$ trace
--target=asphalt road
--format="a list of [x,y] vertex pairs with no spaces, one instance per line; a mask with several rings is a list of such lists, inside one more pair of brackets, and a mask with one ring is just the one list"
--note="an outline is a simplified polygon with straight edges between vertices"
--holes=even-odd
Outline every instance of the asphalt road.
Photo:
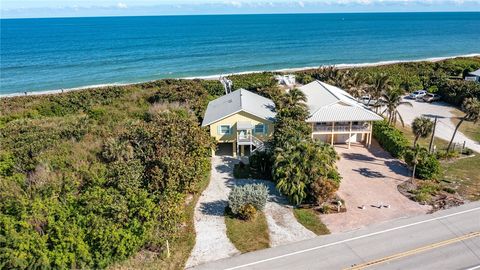
[[318,237],[312,239],[274,248],[248,253],[198,266],[193,269],[340,269],[480,269],[480,202],[476,202],[432,214],[397,220],[350,232]]

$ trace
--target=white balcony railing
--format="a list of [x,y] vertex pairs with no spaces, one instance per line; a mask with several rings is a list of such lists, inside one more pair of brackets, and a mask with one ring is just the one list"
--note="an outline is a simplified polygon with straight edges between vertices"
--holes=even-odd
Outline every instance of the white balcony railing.
[[[329,133],[334,132],[350,132],[350,126],[335,126],[334,128],[331,126],[314,126],[313,132],[327,132]],[[368,125],[352,125],[352,127],[351,131],[354,132],[365,132],[370,131],[370,126]]]

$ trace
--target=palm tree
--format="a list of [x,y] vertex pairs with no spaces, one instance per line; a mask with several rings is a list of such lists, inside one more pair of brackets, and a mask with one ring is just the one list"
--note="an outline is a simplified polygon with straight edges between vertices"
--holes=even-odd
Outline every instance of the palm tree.
[[[378,73],[372,77],[369,85],[367,89],[367,90],[371,100],[372,98],[378,102],[381,96],[392,88],[392,83],[388,75],[384,73]],[[377,105],[379,104],[375,104],[373,105]]]
[[411,180],[411,184],[415,185],[415,178],[416,168],[419,162],[419,160],[420,148],[416,145],[415,145],[413,150],[413,154],[412,161],[411,161],[413,165],[413,170]]
[[292,89],[286,94],[281,97],[277,106],[277,115],[285,117],[289,117],[298,120],[304,120],[308,115],[308,109],[306,104],[307,98],[304,93],[300,90],[296,88]]
[[421,137],[424,138],[428,137],[429,135],[433,130],[433,123],[429,118],[425,117],[419,117],[415,118],[412,124],[412,130],[415,136],[413,147],[416,147],[418,139]]
[[347,89],[348,93],[350,94],[357,99],[361,97],[366,93],[366,89],[368,88],[367,79],[363,76],[362,76],[357,72],[352,75],[354,76],[349,76],[347,80],[343,83],[343,87]]
[[400,89],[396,88],[389,88],[381,97],[381,101],[384,106],[386,107],[384,111],[381,113],[383,114],[387,113],[388,117],[388,123],[392,125],[392,124],[395,125],[397,121],[397,116],[400,121],[401,121],[402,125],[403,126],[404,126],[404,122],[402,117],[398,111],[398,106],[403,105],[407,105],[411,107],[412,107],[412,103],[408,102],[402,100],[402,93]]
[[298,205],[308,196],[308,188],[317,178],[328,178],[330,172],[336,168],[335,163],[339,157],[332,146],[319,142],[315,142],[307,139],[308,140],[297,140],[286,144],[282,147],[276,147],[274,154],[274,161],[272,169],[272,176],[276,182],[276,186],[278,190],[289,198],[292,203]]
[[476,98],[467,98],[463,101],[462,105],[462,109],[465,113],[464,117],[461,118],[458,124],[457,124],[452,137],[447,148],[447,152],[449,152],[454,139],[458,130],[461,125],[465,120],[470,121],[474,122],[472,123],[477,123],[480,117],[480,101]]
[[318,69],[318,72],[314,75],[315,79],[325,82],[329,84],[336,85],[341,87],[342,82],[345,80],[346,75],[345,74],[349,71],[345,72],[340,70],[334,66],[326,66]]

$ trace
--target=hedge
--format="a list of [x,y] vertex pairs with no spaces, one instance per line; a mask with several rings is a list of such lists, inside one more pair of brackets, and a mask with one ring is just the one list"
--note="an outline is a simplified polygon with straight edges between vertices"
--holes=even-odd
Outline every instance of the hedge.
[[405,137],[402,132],[395,128],[391,126],[385,121],[375,122],[373,126],[373,135],[382,147],[391,154],[394,158],[402,158],[409,144],[408,140]]

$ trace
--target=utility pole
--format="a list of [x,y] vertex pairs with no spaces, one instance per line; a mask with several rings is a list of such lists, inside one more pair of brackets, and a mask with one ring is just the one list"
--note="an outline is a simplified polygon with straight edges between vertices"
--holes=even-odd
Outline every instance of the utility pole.
[[435,133],[438,117],[439,116],[435,116],[434,124],[433,128],[430,142],[429,147],[429,153],[432,153],[432,149],[434,140]]

